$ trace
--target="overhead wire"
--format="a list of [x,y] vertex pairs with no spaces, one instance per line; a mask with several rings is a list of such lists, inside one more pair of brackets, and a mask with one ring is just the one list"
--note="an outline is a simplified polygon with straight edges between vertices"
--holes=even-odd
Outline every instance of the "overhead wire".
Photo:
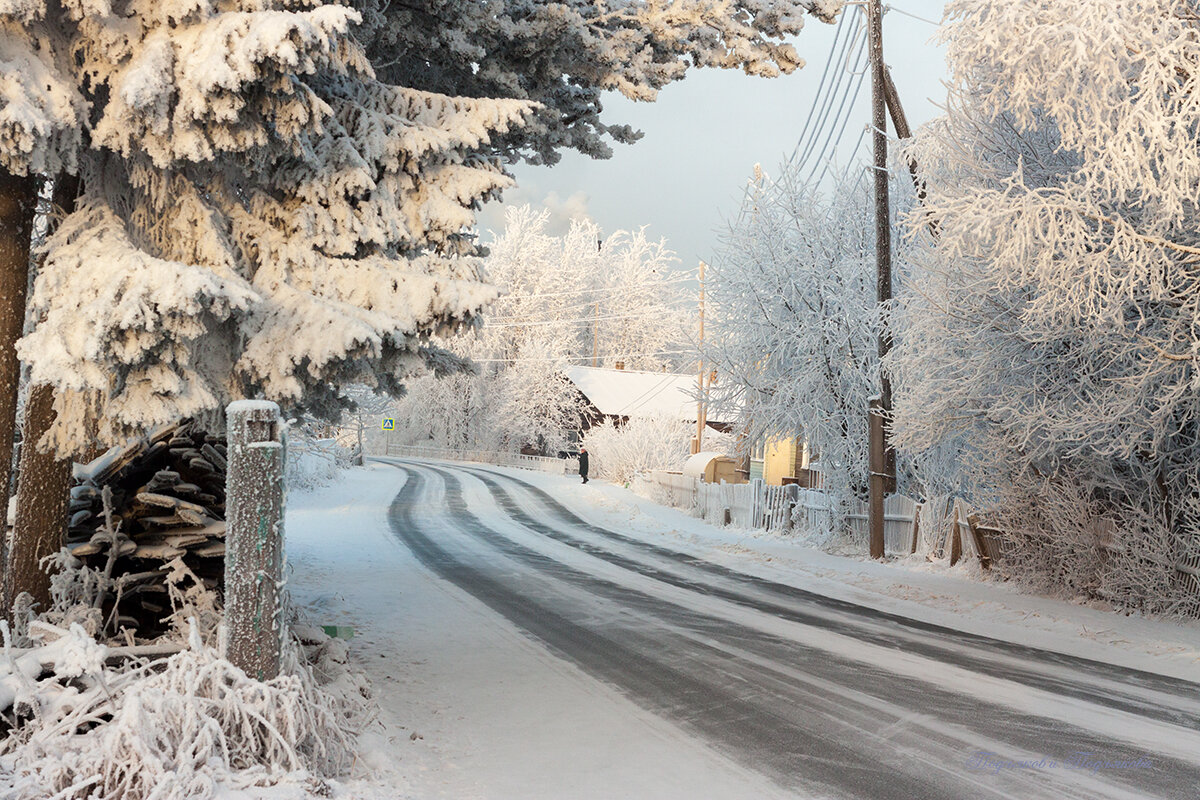
[[[580,355],[568,354],[563,354],[555,356],[541,357],[491,358],[482,359],[478,358],[469,359],[475,363],[508,363],[531,362],[541,362],[578,359],[583,360],[591,360],[593,356],[589,353]],[[600,360],[613,360],[621,358],[631,358],[643,356],[676,355],[693,353],[693,350],[665,350],[663,351],[614,353],[597,356]]]
[[[536,310],[551,310],[557,314],[584,313],[584,309],[593,309],[597,303],[611,305],[618,301],[624,303],[629,299],[624,297],[618,298],[606,297],[563,306],[557,306],[552,309],[539,305]],[[491,322],[501,322],[525,320],[530,318],[529,314],[519,314],[509,313],[497,315],[492,315],[485,311],[482,317]],[[660,300],[656,306],[665,309],[673,310],[678,306],[683,306],[694,303],[694,299],[686,297],[680,297],[665,301]],[[605,313],[615,313],[612,309]]]
[[679,273],[680,277],[657,282],[624,286],[586,288],[556,292],[536,293],[519,295],[513,294],[503,294],[498,297],[496,302],[504,300],[531,299],[597,292],[625,292],[631,289],[646,288],[690,282],[696,278],[690,276],[697,270],[690,270],[685,272]]
[[885,11],[891,10],[920,21],[936,26],[940,27],[942,23],[907,11],[892,4],[885,5]]
[[826,61],[813,103],[810,107],[798,138],[797,143],[788,161],[793,161],[798,153],[808,134],[810,124],[813,118],[816,105],[815,99],[821,97],[825,87],[830,68],[834,61],[833,54],[837,47],[838,43],[845,28],[846,15],[840,15],[835,33],[835,37],[832,46],[826,56]]
[[664,378],[658,381],[652,386],[636,398],[624,404],[621,409],[618,415],[623,416],[628,415],[639,408],[667,387],[677,376],[668,372]]
[[[822,180],[837,147],[843,137],[861,90],[866,72],[862,71],[857,73],[852,94],[843,95],[842,102],[834,119],[834,127],[831,127],[819,155],[814,159],[814,163],[809,175],[810,182],[819,167],[824,163],[825,169],[822,173]],[[860,67],[867,50],[865,44],[859,48],[855,62],[855,72]],[[841,119],[841,125],[835,141],[833,135],[838,119]],[[829,148],[832,140],[832,152]]]
[[485,316],[484,321],[484,328],[503,328],[526,327],[560,324],[567,324],[590,323],[597,321],[602,321],[618,319],[629,319],[661,314],[666,310],[676,310],[672,309],[656,308],[640,312],[625,314],[619,314],[585,317],[570,319],[563,319],[532,321],[510,323],[504,322],[496,324],[490,322]]
[[835,78],[823,97],[819,96],[813,101],[819,105],[817,124],[811,129],[809,137],[797,165],[798,169],[803,170],[808,163],[816,144],[824,132],[830,112],[843,92],[843,85],[849,72],[846,68],[848,54],[852,52],[851,48],[860,46],[860,35],[864,29],[861,19],[856,17],[850,35],[835,56],[836,62],[839,66],[835,71]]

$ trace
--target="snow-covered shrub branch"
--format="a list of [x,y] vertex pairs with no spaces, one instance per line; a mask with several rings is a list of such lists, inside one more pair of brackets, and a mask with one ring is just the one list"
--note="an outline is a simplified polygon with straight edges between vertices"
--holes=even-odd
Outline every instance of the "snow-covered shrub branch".
[[[48,797],[87,797],[99,800],[174,800],[213,796],[220,787],[262,786],[309,774],[312,786],[347,769],[353,750],[353,737],[366,709],[362,692],[327,694],[302,659],[297,642],[287,649],[284,675],[267,682],[254,681],[204,644],[194,629],[188,648],[165,660],[136,662],[121,669],[107,665],[111,650],[90,638],[78,625],[65,629],[39,622],[35,629],[47,642],[18,654],[6,639],[0,670],[0,708],[10,729],[0,744],[0,787],[12,800],[42,800]],[[322,636],[325,644],[307,655],[328,675],[346,671],[343,646]]]
[[1105,0],[1068,4],[959,0],[948,4],[944,34],[953,81],[949,113],[921,133],[910,147],[928,188],[927,202],[910,219],[909,279],[896,318],[903,335],[890,365],[896,384],[895,442],[917,458],[937,447],[955,446],[962,458],[939,479],[969,486],[975,502],[1011,533],[1016,563],[1054,582],[1148,609],[1200,613],[1200,581],[1175,566],[1200,563],[1200,372],[1200,239],[1200,150],[1195,143],[1200,124],[1200,39],[1192,6],[1168,0]]
[[583,442],[589,451],[591,474],[621,484],[626,484],[639,474],[653,470],[680,470],[690,454],[689,445],[695,432],[694,424],[671,417],[653,416],[642,416],[631,418],[618,427],[608,420],[588,430]]

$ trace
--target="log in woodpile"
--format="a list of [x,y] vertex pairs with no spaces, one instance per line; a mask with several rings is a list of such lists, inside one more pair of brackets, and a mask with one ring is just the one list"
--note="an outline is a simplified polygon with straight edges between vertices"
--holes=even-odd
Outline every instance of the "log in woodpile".
[[[102,613],[108,633],[114,634],[124,628],[129,641],[152,639],[164,633],[171,610],[169,580],[181,591],[203,587],[220,594],[224,568],[226,444],[224,438],[206,433],[192,420],[159,429],[148,437],[108,453],[76,471],[77,484],[72,490],[67,548],[86,565],[112,577],[114,585],[103,601]],[[102,495],[105,487],[111,491],[111,533],[106,518]]]

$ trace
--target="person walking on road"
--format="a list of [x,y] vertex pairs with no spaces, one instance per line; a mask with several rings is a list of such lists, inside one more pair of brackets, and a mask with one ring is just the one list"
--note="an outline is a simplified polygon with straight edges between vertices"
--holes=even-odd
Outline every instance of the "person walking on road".
[[588,482],[589,457],[586,448],[581,446],[579,454],[579,473],[582,478],[582,483],[585,484]]

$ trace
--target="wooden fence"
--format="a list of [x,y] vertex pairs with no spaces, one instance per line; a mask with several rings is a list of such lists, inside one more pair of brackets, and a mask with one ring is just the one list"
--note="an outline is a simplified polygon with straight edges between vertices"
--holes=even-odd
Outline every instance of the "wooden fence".
[[[678,473],[657,471],[649,475],[657,501],[686,511],[713,524],[765,530],[788,530],[794,528],[817,532],[832,532],[837,518],[844,520],[846,530],[856,541],[867,542],[867,503],[852,499],[845,508],[836,508],[834,498],[823,490],[803,488],[794,485],[770,486],[757,479],[745,484],[711,484]],[[927,509],[922,520],[922,505],[905,496],[894,495],[885,499],[885,552],[902,555],[920,551],[937,558],[948,558],[953,562],[965,557],[978,558],[986,564],[999,557],[998,537],[979,526],[960,500],[948,498],[944,506]]]
[[483,450],[465,450],[422,446],[398,445],[385,441],[384,455],[410,458],[473,462],[522,468],[558,475],[578,473],[578,460],[573,458],[556,458],[526,455],[519,453]]

